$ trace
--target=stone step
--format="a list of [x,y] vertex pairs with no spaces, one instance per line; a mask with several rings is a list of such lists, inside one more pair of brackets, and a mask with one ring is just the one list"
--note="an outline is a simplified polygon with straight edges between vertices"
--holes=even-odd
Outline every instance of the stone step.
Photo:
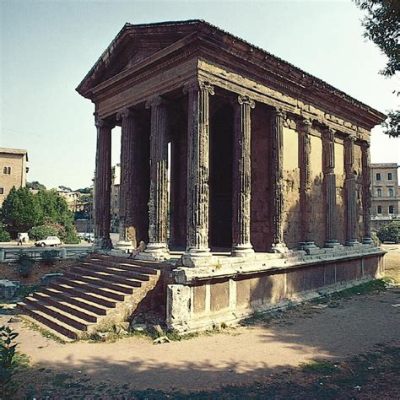
[[88,293],[86,289],[79,286],[72,286],[67,283],[60,283],[53,283],[46,289],[54,289],[69,295],[78,297],[79,299],[83,299],[102,306],[110,308],[115,308],[116,304],[116,299],[108,297],[109,296],[104,296],[98,293]]
[[88,275],[81,275],[76,273],[70,272],[64,273],[64,277],[74,281],[78,281],[90,284],[101,288],[108,289],[126,294],[133,294],[133,286],[139,287],[142,285],[138,281],[137,284],[129,286],[110,282],[105,279],[98,278]]
[[115,275],[128,278],[131,278],[142,281],[148,281],[150,278],[149,274],[137,272],[136,270],[131,268],[125,269],[117,267],[105,265],[104,264],[99,264],[95,262],[87,261],[89,262],[84,262],[78,265],[81,268],[83,268],[97,271]]
[[70,304],[66,301],[61,300],[50,296],[44,293],[40,292],[35,292],[33,297],[39,300],[63,311],[69,314],[77,317],[85,321],[96,323],[98,315]]
[[130,267],[137,270],[141,269],[145,273],[154,275],[158,274],[161,266],[157,263],[152,262],[135,260],[127,258],[102,255],[95,255],[87,258],[87,261],[95,262],[100,263],[102,262],[107,263],[110,265],[119,267],[120,264],[122,269],[122,267]]
[[80,331],[48,315],[28,304],[22,302],[18,305],[21,310],[29,316],[36,322],[42,323],[48,330],[48,328],[67,338],[75,340],[78,338]]
[[32,297],[27,297],[24,301],[25,304],[27,304],[40,311],[46,315],[50,316],[54,319],[60,321],[69,326],[81,331],[86,331],[88,326],[89,322],[85,321],[80,318],[63,311],[53,306],[43,302],[42,301]]
[[119,292],[114,290],[110,290],[109,288],[104,288],[86,282],[78,281],[80,280],[71,279],[66,276],[60,279],[59,279],[57,283],[65,284],[73,287],[78,288],[90,294],[98,294],[106,298],[115,300],[120,301],[124,301],[126,293]]
[[130,277],[122,277],[114,274],[107,271],[100,271],[87,268],[83,268],[79,266],[71,268],[70,272],[78,275],[79,276],[90,276],[99,279],[103,279],[107,281],[107,282],[125,285],[128,286],[138,287],[140,282]]
[[89,311],[97,315],[107,315],[107,307],[113,307],[111,303],[107,306],[101,306],[97,303],[88,300],[81,297],[79,293],[73,294],[65,292],[60,291],[56,289],[48,287],[49,288],[45,288],[40,292],[36,293],[42,293],[47,295],[57,301],[65,301],[84,310]]

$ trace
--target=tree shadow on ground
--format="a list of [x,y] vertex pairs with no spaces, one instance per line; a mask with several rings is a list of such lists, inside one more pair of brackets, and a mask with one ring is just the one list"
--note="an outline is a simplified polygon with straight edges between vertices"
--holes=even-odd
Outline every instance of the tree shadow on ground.
[[[21,398],[138,398],[142,399],[187,398],[209,399],[230,398],[311,399],[370,399],[375,397],[363,397],[355,387],[373,384],[372,392],[385,383],[385,394],[394,390],[386,379],[398,382],[400,374],[398,362],[389,363],[389,373],[386,377],[375,371],[377,367],[367,359],[346,369],[346,362],[341,370],[339,382],[332,382],[331,371],[320,370],[312,379],[294,367],[302,362],[314,359],[327,359],[340,364],[351,355],[372,351],[377,343],[397,343],[397,350],[387,350],[388,356],[399,355],[400,312],[392,305],[400,302],[400,294],[398,288],[381,293],[359,296],[349,300],[339,300],[330,305],[313,303],[288,311],[273,321],[267,318],[254,321],[254,327],[243,328],[209,336],[200,336],[194,339],[157,346],[142,342],[146,351],[139,354],[141,343],[132,338],[113,343],[76,343],[64,345],[64,352],[57,360],[39,362],[19,376]],[[83,346],[94,346],[86,351],[86,357],[82,352]],[[231,346],[235,350],[225,353],[226,346]],[[347,389],[348,393],[341,388],[340,378]],[[391,376],[397,367],[396,377]],[[219,356],[213,353],[219,348]],[[362,374],[354,370],[362,368]],[[108,350],[114,348],[115,354]],[[180,356],[174,358],[178,351]]]

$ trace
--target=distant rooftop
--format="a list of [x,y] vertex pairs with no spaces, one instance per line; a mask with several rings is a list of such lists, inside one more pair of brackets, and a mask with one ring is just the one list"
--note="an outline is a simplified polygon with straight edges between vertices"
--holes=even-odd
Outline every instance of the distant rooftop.
[[396,163],[372,163],[370,164],[371,168],[399,168],[400,166]]
[[26,155],[26,159],[28,162],[28,154],[27,150],[21,149],[8,148],[4,148],[0,147],[0,153],[5,154],[22,155]]

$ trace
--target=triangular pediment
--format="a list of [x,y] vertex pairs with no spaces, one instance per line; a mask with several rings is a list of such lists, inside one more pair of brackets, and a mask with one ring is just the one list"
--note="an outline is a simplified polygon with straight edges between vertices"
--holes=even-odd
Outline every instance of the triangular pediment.
[[136,25],[126,24],[113,41],[107,48],[77,88],[78,92],[84,95],[92,88],[125,70],[130,68],[186,36],[188,36],[196,30],[196,25],[201,24],[203,21],[193,20],[181,24],[172,22],[170,23]]

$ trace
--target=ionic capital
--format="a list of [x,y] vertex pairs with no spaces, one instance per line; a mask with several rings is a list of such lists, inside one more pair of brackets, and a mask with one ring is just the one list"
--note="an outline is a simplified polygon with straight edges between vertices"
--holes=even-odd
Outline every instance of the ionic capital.
[[110,128],[110,130],[113,126],[110,122],[104,119],[100,118],[96,115],[95,116],[95,126],[98,128]]
[[193,91],[205,91],[209,93],[207,94],[213,95],[215,94],[214,89],[214,88],[209,82],[201,80],[193,80],[195,81],[186,82],[188,83],[184,84],[183,89],[184,94],[186,94]]
[[335,130],[333,128],[326,126],[325,128],[324,126],[323,132],[325,139],[331,142],[333,142],[335,138]]
[[346,141],[350,142],[348,143],[350,144],[354,144],[357,138],[356,137],[354,134],[351,134],[346,137]]
[[244,105],[249,105],[250,108],[254,109],[255,107],[255,103],[249,96],[239,95],[238,98],[238,103],[241,105],[246,104]]
[[154,107],[158,107],[158,106],[166,104],[166,100],[161,97],[162,96],[157,95],[152,97],[146,101],[145,106],[148,109]]
[[299,120],[298,127],[299,131],[303,132],[304,133],[309,134],[312,126],[312,121],[309,119],[308,119],[305,118],[300,121]]
[[125,108],[118,112],[117,111],[116,117],[117,121],[122,121],[124,119],[133,117],[133,111],[128,108]]

